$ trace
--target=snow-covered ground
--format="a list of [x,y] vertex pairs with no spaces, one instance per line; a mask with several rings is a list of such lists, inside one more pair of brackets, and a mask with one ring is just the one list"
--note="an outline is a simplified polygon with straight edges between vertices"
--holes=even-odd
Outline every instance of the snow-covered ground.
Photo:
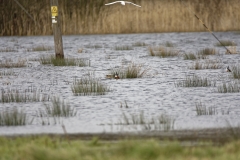
[[[58,96],[66,101],[78,111],[75,117],[58,119],[59,123],[42,126],[40,117],[36,117],[36,113],[39,109],[44,107],[44,102],[14,103],[0,103],[0,110],[6,107],[11,107],[15,106],[24,108],[30,117],[34,117],[34,123],[30,125],[17,127],[0,127],[0,134],[58,133],[63,133],[62,124],[66,127],[67,132],[72,133],[120,132],[123,131],[136,131],[137,129],[129,126],[125,127],[115,124],[120,122],[123,117],[123,113],[128,114],[138,114],[143,112],[145,116],[150,118],[158,116],[162,114],[171,116],[175,120],[174,129],[193,129],[225,127],[227,125],[226,121],[230,122],[235,127],[240,121],[240,93],[217,93],[217,86],[225,82],[232,82],[231,73],[225,71],[225,67],[239,64],[240,60],[240,54],[228,55],[223,47],[216,47],[217,40],[208,32],[197,33],[167,33],[145,34],[100,35],[85,35],[63,36],[64,53],[65,57],[84,58],[90,61],[91,65],[87,67],[58,67],[42,65],[36,60],[42,55],[54,54],[54,50],[38,52],[31,51],[32,48],[39,46],[45,46],[54,47],[53,36],[5,37],[0,37],[0,50],[10,49],[14,49],[16,52],[0,52],[0,61],[4,62],[7,59],[17,60],[22,59],[27,60],[27,67],[10,69],[0,68],[0,72],[12,70],[15,74],[8,76],[1,76],[0,81],[1,90],[16,89],[22,91],[27,90],[41,90],[41,93],[51,96]],[[110,87],[111,91],[102,96],[74,96],[71,89],[74,78],[80,78],[90,72],[94,72],[95,76]],[[205,48],[214,48],[218,50],[220,54],[209,56],[209,59],[219,60],[223,68],[219,69],[193,70],[188,68],[193,65],[194,61],[190,60],[184,60],[182,55],[185,53],[194,53]],[[112,68],[117,68],[129,65],[132,61],[136,64],[143,64],[144,68],[149,68],[149,72],[145,77],[136,79],[106,79],[105,76],[109,73]],[[196,87],[192,88],[176,87],[175,83],[184,79],[186,75],[192,75],[194,74],[204,77],[216,82],[216,86],[208,87]],[[170,42],[174,44],[174,50],[179,51],[179,56],[170,58],[150,57],[148,49],[149,46],[164,46],[166,42]],[[196,111],[196,102],[202,102],[208,107],[215,107],[218,114],[212,115],[197,116]],[[214,34],[221,40],[230,40],[240,45],[239,33],[231,32],[218,32]],[[116,50],[115,46],[126,46],[126,45],[133,47],[133,50]],[[147,46],[132,46],[136,42],[145,42]],[[121,108],[121,103],[125,105],[125,101],[130,108]],[[83,49],[82,53],[78,53],[78,49]],[[239,45],[236,50],[239,51]]]

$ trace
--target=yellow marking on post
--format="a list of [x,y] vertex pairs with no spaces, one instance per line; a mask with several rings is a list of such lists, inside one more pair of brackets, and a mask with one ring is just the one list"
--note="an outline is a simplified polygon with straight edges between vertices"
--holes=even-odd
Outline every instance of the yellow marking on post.
[[58,16],[58,7],[56,6],[51,6],[51,9],[52,17],[54,17]]

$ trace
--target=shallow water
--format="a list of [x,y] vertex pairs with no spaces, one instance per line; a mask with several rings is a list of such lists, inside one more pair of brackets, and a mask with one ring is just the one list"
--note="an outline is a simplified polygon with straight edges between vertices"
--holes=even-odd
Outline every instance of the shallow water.
[[[224,47],[216,47],[217,40],[208,32],[202,33],[175,33],[141,34],[103,35],[87,35],[63,36],[64,50],[65,57],[83,58],[90,61],[91,65],[87,67],[63,67],[45,66],[34,60],[43,55],[54,54],[54,50],[38,52],[31,51],[32,48],[39,46],[49,46],[53,48],[54,44],[52,36],[25,37],[0,37],[0,50],[4,50],[7,48],[14,49],[16,52],[0,52],[0,60],[11,59],[15,60],[20,59],[27,59],[27,67],[10,69],[0,68],[1,72],[12,70],[14,75],[0,77],[1,90],[16,89],[20,91],[31,90],[40,90],[42,95],[58,96],[66,101],[77,110],[77,116],[70,118],[61,118],[57,119],[58,123],[44,126],[41,125],[41,118],[36,116],[37,109],[45,107],[43,102],[16,103],[1,103],[0,108],[17,106],[19,108],[24,108],[30,117],[34,117],[34,121],[31,125],[16,127],[0,127],[0,134],[19,134],[42,133],[63,133],[61,125],[64,124],[68,133],[92,133],[101,132],[142,131],[141,127],[115,125],[123,120],[123,113],[128,114],[138,114],[143,112],[145,116],[149,118],[158,116],[162,114],[168,115],[175,119],[174,129],[192,129],[225,127],[228,121],[234,126],[238,125],[240,112],[240,93],[217,93],[217,87],[199,87],[190,88],[176,87],[175,83],[184,79],[186,75],[195,75],[206,77],[215,82],[217,86],[225,82],[232,82],[231,73],[225,71],[225,67],[240,63],[240,54],[226,55]],[[106,95],[98,96],[74,96],[70,88],[74,78],[80,78],[90,72],[94,72],[96,77],[109,86],[111,90]],[[210,59],[221,61],[222,69],[217,69],[193,70],[188,68],[195,62],[191,60],[184,60],[182,54],[191,52],[194,53],[204,48],[215,48],[219,51],[219,55],[207,56]],[[146,77],[135,79],[123,79],[117,80],[104,78],[112,68],[116,68],[128,65],[132,62],[138,64],[142,64],[150,69]],[[172,42],[174,45],[174,49],[179,51],[179,56],[170,58],[166,58],[152,57],[148,55],[148,46],[156,46],[163,45],[167,42]],[[218,114],[212,115],[197,116],[195,107],[197,102],[202,102],[208,107],[215,107]],[[239,34],[232,32],[218,32],[214,34],[221,40],[231,40],[240,45]],[[137,47],[133,46],[133,50],[115,50],[115,46],[122,46],[127,45],[131,46],[136,42],[145,42],[147,46]],[[125,101],[130,108],[120,108],[121,104],[125,104]],[[77,53],[80,48],[83,48],[83,53]],[[240,51],[238,45],[236,50]]]

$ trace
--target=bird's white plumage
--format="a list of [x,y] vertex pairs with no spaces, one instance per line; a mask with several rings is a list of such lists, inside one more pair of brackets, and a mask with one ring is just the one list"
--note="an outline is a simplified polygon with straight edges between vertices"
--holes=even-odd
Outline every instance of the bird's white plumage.
[[107,5],[111,5],[117,3],[122,3],[120,4],[125,5],[127,3],[134,5],[138,7],[142,7],[139,5],[135,4],[131,2],[125,1],[115,1],[115,2],[104,4]]

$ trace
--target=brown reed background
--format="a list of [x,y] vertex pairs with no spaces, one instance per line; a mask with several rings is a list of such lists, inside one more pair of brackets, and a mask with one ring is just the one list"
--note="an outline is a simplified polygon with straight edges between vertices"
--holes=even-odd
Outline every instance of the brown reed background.
[[[202,25],[194,16],[194,11],[212,31],[233,31],[240,30],[240,0],[156,0],[133,0],[131,1],[142,6],[141,8],[135,7],[131,5],[122,6],[121,4],[117,4],[109,6],[103,4],[111,2],[115,0],[59,0],[59,10],[61,11],[62,19],[62,34],[100,34],[123,33],[142,33],[165,32],[181,32],[206,31]],[[18,6],[14,0],[0,0],[0,36],[23,35],[48,35],[52,34],[50,6],[50,0],[18,0],[34,18],[35,22]]]

